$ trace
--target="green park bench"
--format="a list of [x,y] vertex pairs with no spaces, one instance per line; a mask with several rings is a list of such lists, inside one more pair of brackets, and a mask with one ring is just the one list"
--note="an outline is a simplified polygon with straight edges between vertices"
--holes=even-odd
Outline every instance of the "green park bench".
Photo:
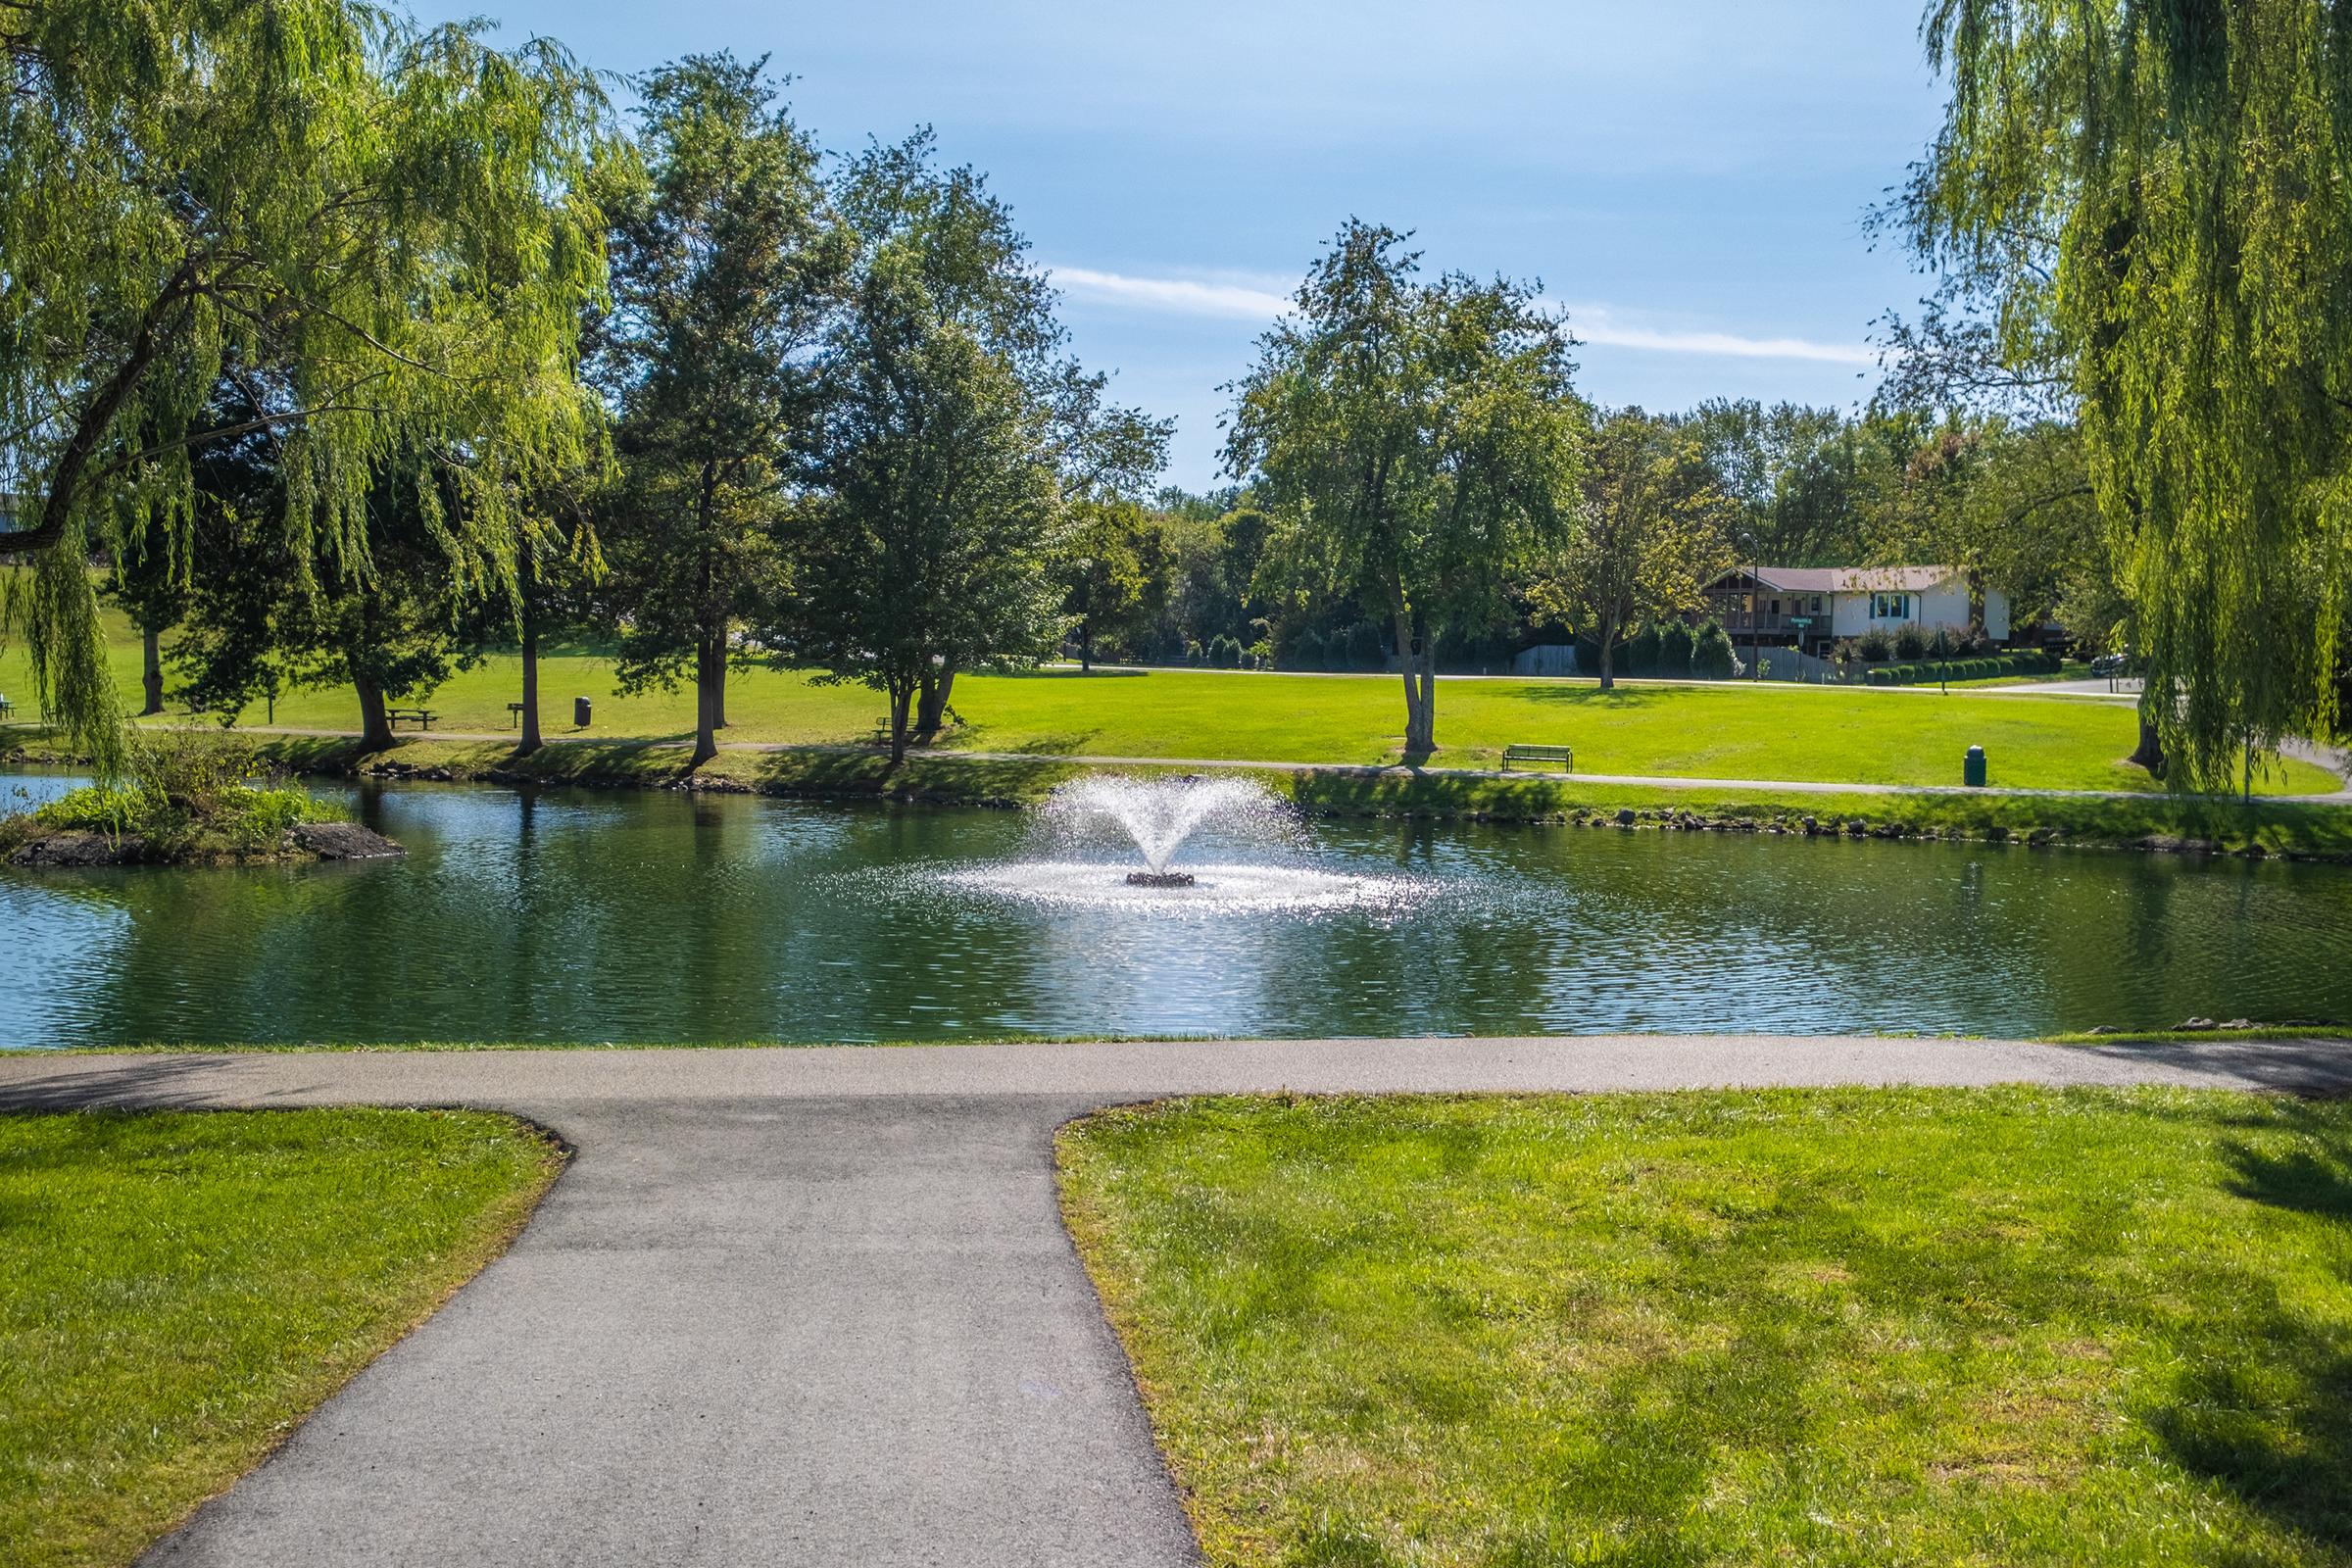
[[413,709],[389,708],[387,711],[387,726],[396,729],[399,723],[405,720],[415,723],[420,729],[429,731],[432,722],[438,715],[431,710],[419,708]]
[[1573,771],[1573,748],[1565,746],[1524,745],[1507,745],[1503,752],[1503,770],[1511,770],[1515,763],[1559,763],[1563,771]]

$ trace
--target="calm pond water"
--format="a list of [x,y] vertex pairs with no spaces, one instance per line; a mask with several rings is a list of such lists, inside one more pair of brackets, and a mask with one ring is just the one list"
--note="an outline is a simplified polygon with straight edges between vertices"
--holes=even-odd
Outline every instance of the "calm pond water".
[[[1271,844],[1207,830],[1182,852],[1213,894],[1138,894],[1120,882],[1130,858],[1106,844],[1054,842],[1029,813],[886,808],[745,799],[407,785],[324,792],[410,849],[397,862],[235,870],[0,873],[0,1046],[265,1041],[645,1041],[949,1039],[1008,1033],[1431,1034],[1631,1030],[2025,1032],[2218,1017],[2352,1017],[2352,872],[2346,868],[1982,847],[1404,823],[1311,823]],[[60,781],[20,776],[0,783],[47,795]]]

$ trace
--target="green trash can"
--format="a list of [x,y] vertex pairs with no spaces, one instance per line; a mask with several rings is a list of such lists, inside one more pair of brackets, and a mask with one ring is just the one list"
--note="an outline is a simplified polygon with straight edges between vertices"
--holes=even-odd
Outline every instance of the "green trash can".
[[1972,745],[1967,751],[1964,761],[1964,784],[1968,787],[1984,787],[1986,783],[1986,764],[1985,754],[1981,746]]

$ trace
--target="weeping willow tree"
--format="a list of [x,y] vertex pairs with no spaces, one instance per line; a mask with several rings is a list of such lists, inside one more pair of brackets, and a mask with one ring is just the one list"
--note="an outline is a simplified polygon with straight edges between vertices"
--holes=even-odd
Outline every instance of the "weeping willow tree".
[[[602,90],[561,48],[543,41],[502,53],[469,24],[424,28],[349,0],[8,0],[0,6],[7,82],[0,94],[0,480],[15,526],[0,548],[32,567],[11,574],[7,622],[24,634],[45,705],[104,767],[119,759],[123,724],[100,636],[89,560],[159,536],[184,572],[195,454],[209,443],[266,431],[286,476],[291,594],[308,591],[314,565],[365,581],[367,504],[371,487],[392,481],[452,499],[428,522],[466,591],[511,592],[525,519],[511,499],[594,454],[599,422],[573,372],[581,315],[601,301],[605,277],[599,214],[579,193],[604,148]],[[221,427],[222,383],[240,386],[246,416]]]
[[1984,287],[1992,343],[2017,366],[2060,365],[2082,424],[2092,480],[2148,674],[2141,717],[2168,754],[2173,780],[2197,788],[2224,784],[2284,735],[2331,731],[2344,660],[2348,519],[2352,519],[2352,4],[2332,0],[1935,0],[1922,29],[1932,61],[1951,78],[1945,122],[1901,204],[1914,246],[1936,267]]

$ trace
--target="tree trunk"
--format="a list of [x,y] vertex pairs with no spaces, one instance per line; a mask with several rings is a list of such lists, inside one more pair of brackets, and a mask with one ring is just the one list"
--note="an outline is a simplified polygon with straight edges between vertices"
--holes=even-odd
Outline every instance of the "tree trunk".
[[914,728],[920,735],[935,735],[943,728],[956,672],[953,666],[948,666],[935,676],[924,676],[919,685]]
[[891,741],[891,765],[894,770],[904,763],[906,749],[909,704],[913,689],[911,685],[893,685],[889,690]]
[[1613,618],[1604,621],[1599,642],[1599,689],[1604,692],[1614,690],[1613,661],[1614,647],[1618,637],[1621,622]]
[[363,723],[362,754],[369,754],[390,749],[393,744],[384,692],[378,683],[367,677],[355,677],[355,686],[360,704]]
[[1421,667],[1418,700],[1418,733],[1414,750],[1424,754],[1433,753],[1437,749],[1435,738],[1435,633],[1424,633],[1419,659]]
[[2128,760],[2142,767],[2154,778],[2163,779],[2167,770],[2167,762],[2156,724],[2143,713],[2139,718],[2139,734],[2138,745]]
[[533,754],[542,747],[538,694],[538,642],[536,618],[527,603],[524,608],[521,637],[521,695],[520,737],[517,749],[519,755]]
[[1079,628],[1079,645],[1081,656],[1082,673],[1091,673],[1092,663],[1092,629],[1088,623],[1082,622]]
[[1402,749],[1408,760],[1424,748],[1421,743],[1423,731],[1419,675],[1410,614],[1402,605],[1400,596],[1393,596],[1394,638],[1403,684],[1407,715]]
[[714,643],[706,638],[697,644],[696,667],[697,732],[695,748],[689,764],[690,768],[698,767],[716,757],[715,731],[718,721],[718,699],[723,678],[723,660],[714,656]]
[[160,658],[160,630],[153,626],[142,626],[144,706],[141,710],[142,716],[160,714],[164,706],[164,685]]

